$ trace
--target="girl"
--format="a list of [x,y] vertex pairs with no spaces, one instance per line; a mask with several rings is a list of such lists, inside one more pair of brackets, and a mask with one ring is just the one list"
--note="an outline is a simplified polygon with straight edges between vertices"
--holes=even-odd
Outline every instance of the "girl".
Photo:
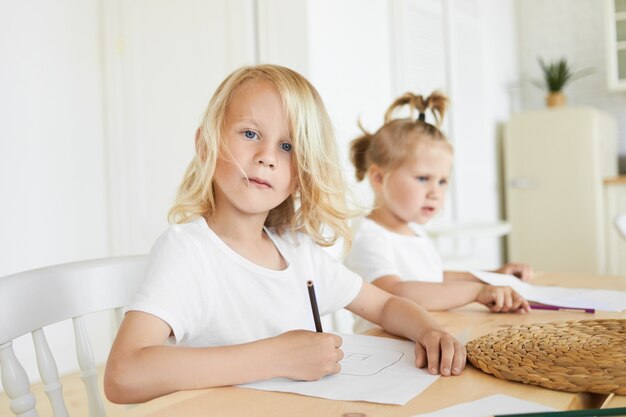
[[321,314],[327,314],[345,306],[352,312],[382,326],[386,331],[415,341],[416,367],[428,366],[429,373],[447,375],[462,373],[465,362],[464,346],[443,330],[419,305],[387,293],[366,282],[328,255],[320,246],[332,245],[339,236],[350,240],[344,196],[345,188],[329,119],[317,90],[298,73],[280,66],[262,65],[239,69],[224,80],[211,99],[195,138],[196,152],[184,178],[169,218],[173,223],[153,247],[145,281],[130,306],[113,345],[106,368],[104,385],[107,398],[116,403],[137,403],[178,390],[230,385],[283,376],[298,380],[315,380],[340,371],[342,339],[337,335],[315,332],[306,282],[314,279]]
[[[352,142],[351,155],[358,181],[367,176],[375,193],[375,207],[362,222],[356,234],[352,248],[345,261],[347,266],[357,272],[368,282],[393,294],[413,300],[428,310],[446,310],[476,301],[485,305],[493,312],[526,312],[530,310],[527,301],[509,287],[488,286],[466,272],[444,272],[441,259],[421,226],[429,221],[442,208],[452,166],[452,148],[438,128],[425,121],[425,111],[430,108],[438,125],[443,119],[448,98],[435,91],[428,99],[408,93],[394,101],[385,114],[385,123],[374,135],[363,131],[363,135]],[[509,264],[500,268],[498,272],[518,274],[524,281],[531,278],[532,270],[525,265]],[[412,118],[392,119],[393,111],[407,105],[413,114],[419,112],[417,120]],[[355,323],[355,331],[362,331],[372,326],[358,317]]]

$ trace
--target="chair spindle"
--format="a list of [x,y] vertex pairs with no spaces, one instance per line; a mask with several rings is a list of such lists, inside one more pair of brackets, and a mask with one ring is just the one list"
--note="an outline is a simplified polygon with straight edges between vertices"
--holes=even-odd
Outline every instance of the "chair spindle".
[[17,359],[12,346],[12,342],[8,342],[0,346],[0,367],[1,379],[7,396],[11,399],[10,404],[11,411],[18,417],[39,417],[35,407],[35,397],[30,391],[30,383],[27,375],[24,369]]
[[93,353],[84,321],[84,316],[73,317],[73,322],[76,344],[76,349],[79,366],[81,370],[81,377],[86,388],[89,408],[89,413],[90,417],[105,417],[106,415],[102,399],[98,387],[98,376]]
[[40,375],[44,384],[44,390],[47,395],[51,405],[54,417],[70,417],[63,399],[63,388],[60,382],[57,366],[49,346],[43,330],[40,328],[31,332],[35,349],[37,363]]

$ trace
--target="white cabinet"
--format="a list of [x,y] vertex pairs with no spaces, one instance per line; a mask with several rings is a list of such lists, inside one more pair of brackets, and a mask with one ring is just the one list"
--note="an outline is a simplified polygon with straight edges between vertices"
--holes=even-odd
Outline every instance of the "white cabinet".
[[610,90],[626,90],[626,0],[605,0],[606,8],[606,33],[607,43],[606,47],[607,59],[607,77]]
[[626,276],[626,236],[623,236],[619,233],[615,223],[618,215],[622,213],[626,213],[626,176],[622,176],[605,179],[606,224],[607,230],[607,274]]
[[509,260],[529,263],[538,270],[593,274],[607,272],[607,262],[604,178],[617,175],[617,139],[616,122],[611,116],[590,108],[566,108],[524,113],[514,116],[506,126],[504,148],[504,162],[506,197],[506,217],[513,227],[507,240]]

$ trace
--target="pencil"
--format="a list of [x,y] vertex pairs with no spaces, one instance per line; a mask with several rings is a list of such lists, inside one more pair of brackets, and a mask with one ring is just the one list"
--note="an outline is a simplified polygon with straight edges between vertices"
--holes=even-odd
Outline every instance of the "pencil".
[[595,314],[595,309],[591,308],[580,308],[568,307],[549,305],[531,305],[531,310],[537,309],[538,310],[547,310],[562,311],[577,312],[581,312]]
[[311,279],[307,283],[308,290],[310,301],[312,311],[315,324],[316,332],[323,332],[322,326],[319,313],[313,282]]
[[543,412],[528,413],[518,414],[496,415],[493,417],[582,417],[605,416],[626,416],[626,407],[621,407],[617,408],[595,409],[565,411]]

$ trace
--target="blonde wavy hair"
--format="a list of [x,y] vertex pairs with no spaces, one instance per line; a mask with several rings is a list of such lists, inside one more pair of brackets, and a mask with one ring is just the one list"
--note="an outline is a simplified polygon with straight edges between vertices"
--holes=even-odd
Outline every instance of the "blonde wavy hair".
[[344,238],[349,247],[351,235],[347,220],[355,215],[346,206],[346,186],[330,119],[318,92],[302,75],[285,67],[274,65],[259,65],[240,68],[227,77],[219,86],[210,101],[202,119],[196,138],[196,153],[188,167],[178,191],[175,203],[168,213],[169,223],[183,223],[200,216],[209,218],[215,213],[215,198],[213,183],[217,159],[229,153],[222,135],[227,107],[238,87],[248,80],[262,80],[270,82],[278,92],[288,115],[293,148],[292,152],[298,186],[296,191],[281,204],[269,212],[264,226],[275,228],[279,234],[286,230],[302,231],[308,234],[321,246],[331,246],[340,237]]
[[[390,105],[385,114],[384,125],[373,134],[368,132],[358,123],[363,134],[351,142],[350,153],[351,160],[355,168],[355,174],[358,181],[363,180],[373,164],[384,168],[399,167],[412,160],[415,156],[415,151],[418,145],[430,141],[443,144],[452,151],[452,147],[439,128],[444,118],[448,103],[448,98],[437,90],[426,98],[409,92],[398,98]],[[410,118],[393,118],[394,111],[405,106],[409,107],[410,113]],[[431,111],[435,121],[434,125],[425,121],[427,109]],[[415,118],[415,113],[419,114]]]

